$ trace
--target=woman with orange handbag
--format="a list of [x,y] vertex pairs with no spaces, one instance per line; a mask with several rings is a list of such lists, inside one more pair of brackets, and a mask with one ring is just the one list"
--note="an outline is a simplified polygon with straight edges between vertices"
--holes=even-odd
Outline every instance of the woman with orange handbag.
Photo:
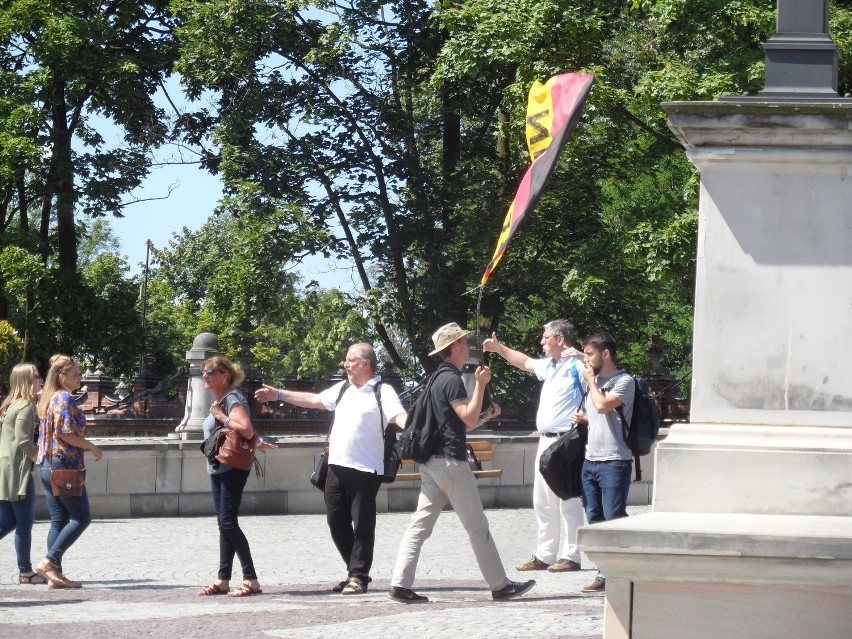
[[[235,598],[262,593],[255,570],[247,538],[239,526],[238,517],[242,495],[250,473],[250,469],[235,468],[221,463],[213,464],[208,460],[207,471],[211,479],[211,486],[219,531],[220,564],[216,581],[199,591],[200,596],[226,594]],[[245,376],[238,364],[220,355],[206,359],[202,365],[202,374],[206,388],[214,394],[215,400],[203,424],[204,438],[208,439],[218,423],[238,433],[247,440],[252,440],[255,436],[247,401],[238,387]],[[240,559],[243,579],[238,587],[230,590],[229,585],[235,555]],[[262,443],[256,448],[261,449],[276,446]]]

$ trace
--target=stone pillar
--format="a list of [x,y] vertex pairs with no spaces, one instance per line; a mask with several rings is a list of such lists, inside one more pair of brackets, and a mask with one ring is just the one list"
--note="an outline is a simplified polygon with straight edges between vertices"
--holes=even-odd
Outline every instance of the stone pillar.
[[209,413],[210,407],[214,400],[213,394],[204,388],[204,383],[201,373],[201,364],[208,358],[219,353],[218,348],[218,341],[215,335],[211,333],[201,333],[195,339],[191,347],[186,353],[186,357],[189,362],[185,415],[183,419],[175,429],[180,435],[182,440],[199,440],[203,438],[203,421]]
[[115,388],[115,382],[111,376],[106,373],[104,363],[99,363],[93,372],[90,365],[87,369],[81,379],[81,384],[87,388],[88,396],[84,408],[102,409],[104,397],[111,394]]
[[847,375],[852,336],[852,101],[779,104],[729,100],[723,102],[667,104],[670,124],[701,173],[691,424],[675,424],[657,448],[652,514],[589,526],[580,531],[581,546],[607,575],[606,638],[651,639],[721,637],[849,637],[852,620],[852,393]]

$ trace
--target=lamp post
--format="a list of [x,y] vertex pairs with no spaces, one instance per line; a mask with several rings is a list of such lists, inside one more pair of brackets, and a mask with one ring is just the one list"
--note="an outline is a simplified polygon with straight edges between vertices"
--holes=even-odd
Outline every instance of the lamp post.
[[144,365],[145,353],[147,346],[147,287],[149,272],[149,265],[150,251],[153,246],[151,240],[146,240],[146,256],[145,265],[141,290],[142,307],[141,326],[142,340],[139,361],[139,373],[141,374],[144,369]]

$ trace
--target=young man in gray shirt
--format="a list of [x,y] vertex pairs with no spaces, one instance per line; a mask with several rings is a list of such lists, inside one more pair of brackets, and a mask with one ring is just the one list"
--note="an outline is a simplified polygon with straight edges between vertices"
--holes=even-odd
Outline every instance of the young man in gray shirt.
[[[632,453],[625,440],[624,428],[617,410],[621,407],[625,422],[629,424],[632,415],[635,387],[633,378],[617,368],[615,340],[608,334],[601,332],[588,337],[584,343],[585,361],[581,373],[588,387],[584,413],[576,413],[572,419],[576,423],[588,423],[588,440],[582,474],[583,502],[589,524],[626,516],[626,508],[632,470]],[[599,573],[593,582],[585,587],[584,591],[605,590],[605,576]]]

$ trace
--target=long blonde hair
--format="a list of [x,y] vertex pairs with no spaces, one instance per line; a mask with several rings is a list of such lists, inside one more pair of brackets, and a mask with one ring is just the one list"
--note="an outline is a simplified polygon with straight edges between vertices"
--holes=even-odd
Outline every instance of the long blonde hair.
[[47,407],[53,396],[56,392],[63,389],[62,385],[59,381],[59,374],[67,374],[71,367],[75,365],[79,367],[79,362],[74,358],[68,355],[56,354],[51,357],[50,362],[51,365],[44,381],[42,392],[37,405],[37,413],[38,417],[43,419],[46,413]]
[[12,403],[18,400],[24,400],[30,403],[35,403],[37,399],[33,382],[38,373],[36,366],[29,362],[21,362],[14,366],[10,375],[9,386],[10,390],[8,395],[0,407],[0,417],[3,417]]

